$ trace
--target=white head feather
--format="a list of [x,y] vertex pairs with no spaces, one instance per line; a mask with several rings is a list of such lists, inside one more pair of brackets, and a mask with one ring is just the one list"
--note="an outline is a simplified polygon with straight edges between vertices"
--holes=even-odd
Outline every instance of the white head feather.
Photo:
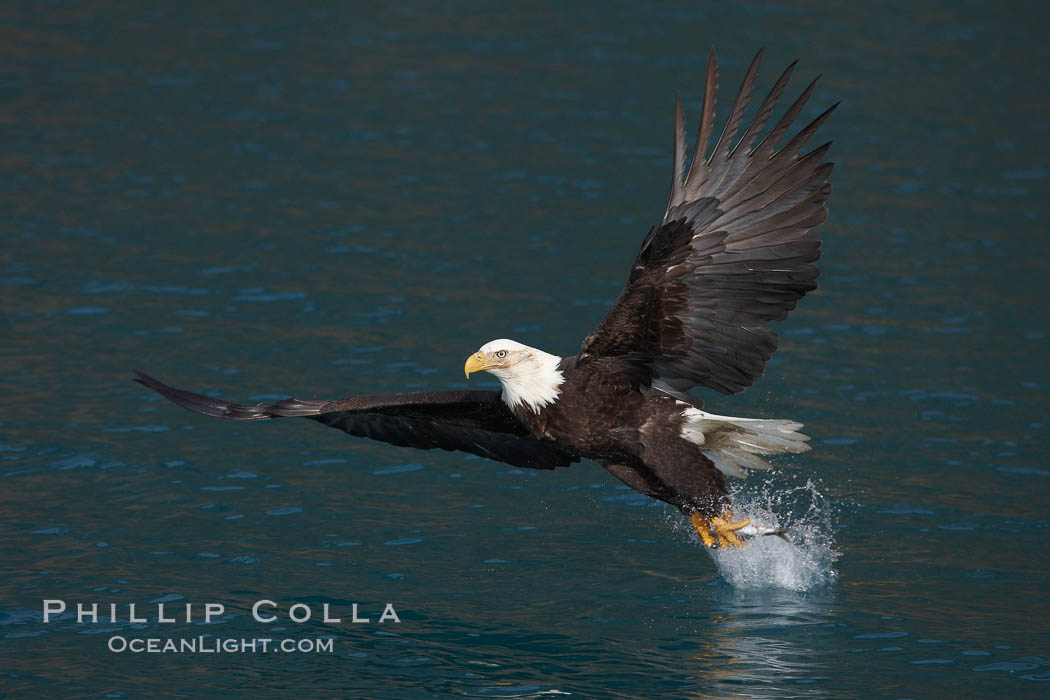
[[497,339],[484,344],[478,351],[487,363],[485,369],[496,376],[502,384],[504,402],[511,408],[524,404],[536,412],[555,401],[560,393],[559,387],[565,380],[558,366],[562,358],[508,339]]

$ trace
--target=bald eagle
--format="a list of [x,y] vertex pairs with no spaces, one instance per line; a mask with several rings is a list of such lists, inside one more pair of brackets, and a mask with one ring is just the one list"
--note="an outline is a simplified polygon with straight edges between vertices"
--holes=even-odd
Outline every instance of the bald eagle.
[[796,64],[785,69],[746,127],[743,118],[755,84],[761,53],[752,61],[715,146],[707,151],[714,123],[718,70],[713,48],[708,63],[698,136],[691,160],[687,164],[685,119],[680,97],[675,100],[672,187],[663,220],[646,234],[618,300],[575,356],[561,357],[508,339],[492,340],[466,359],[465,375],[487,370],[500,380],[502,391],[452,390],[326,400],[285,399],[269,405],[242,405],[174,388],[138,371],[136,380],[184,408],[210,417],[246,421],[301,416],[358,436],[407,447],[463,451],[519,467],[546,469],[568,466],[583,459],[594,460],[629,487],[674,506],[687,516],[706,547],[741,546],[743,535],[759,534],[747,519],[734,522],[725,477],[744,477],[744,468],[767,469],[766,455],[805,452],[808,439],[795,421],[731,417],[708,413],[688,391],[700,385],[731,396],[752,385],[777,347],[779,337],[765,324],[784,319],[806,293],[816,289],[821,242],[809,231],[826,220],[832,163],[823,162],[830,141],[800,156],[803,147],[836,107],[837,103],[777,147],[815,90],[815,79],[767,132],[765,128]]

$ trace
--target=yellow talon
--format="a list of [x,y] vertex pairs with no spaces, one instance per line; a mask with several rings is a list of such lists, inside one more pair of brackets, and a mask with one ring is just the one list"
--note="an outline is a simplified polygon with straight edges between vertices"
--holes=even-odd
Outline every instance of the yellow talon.
[[710,533],[711,525],[710,521],[701,517],[696,513],[690,514],[690,519],[694,529],[700,537],[704,545],[712,548],[716,546],[715,540]]
[[690,515],[691,523],[705,546],[713,548],[717,546],[724,547],[741,547],[747,544],[736,535],[736,531],[750,525],[750,517],[736,522],[732,522],[732,511],[728,509],[723,516],[706,519],[695,513]]

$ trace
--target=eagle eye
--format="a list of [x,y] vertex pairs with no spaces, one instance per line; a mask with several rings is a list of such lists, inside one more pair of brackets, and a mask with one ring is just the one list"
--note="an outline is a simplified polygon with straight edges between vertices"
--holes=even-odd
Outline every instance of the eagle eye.
[[497,359],[501,359],[505,358],[507,354],[507,350],[497,350],[499,351],[495,352],[495,356]]

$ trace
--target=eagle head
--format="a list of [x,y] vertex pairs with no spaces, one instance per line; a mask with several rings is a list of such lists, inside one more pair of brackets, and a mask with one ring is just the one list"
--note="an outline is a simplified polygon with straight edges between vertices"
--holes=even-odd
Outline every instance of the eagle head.
[[465,361],[464,371],[468,379],[472,372],[487,371],[495,375],[502,384],[504,402],[513,409],[523,404],[536,411],[556,400],[559,393],[558,387],[565,381],[559,366],[562,358],[508,339],[498,339],[485,344]]

